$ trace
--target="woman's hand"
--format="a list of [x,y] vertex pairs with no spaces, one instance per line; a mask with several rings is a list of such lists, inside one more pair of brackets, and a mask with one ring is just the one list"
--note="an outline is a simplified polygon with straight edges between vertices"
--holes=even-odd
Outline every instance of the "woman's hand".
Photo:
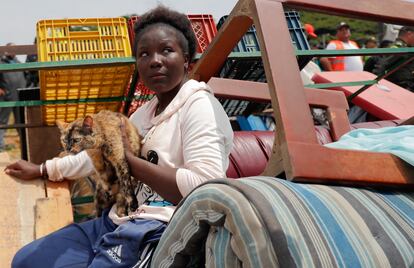
[[41,177],[40,166],[29,162],[24,160],[20,160],[16,162],[9,165],[4,169],[5,173],[11,176],[24,180],[30,180]]

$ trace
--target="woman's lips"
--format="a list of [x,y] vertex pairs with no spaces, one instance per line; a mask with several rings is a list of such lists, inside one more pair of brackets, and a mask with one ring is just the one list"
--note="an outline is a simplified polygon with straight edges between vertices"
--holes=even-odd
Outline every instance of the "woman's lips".
[[157,74],[152,75],[151,78],[156,79],[166,77],[166,75],[161,73],[157,73]]

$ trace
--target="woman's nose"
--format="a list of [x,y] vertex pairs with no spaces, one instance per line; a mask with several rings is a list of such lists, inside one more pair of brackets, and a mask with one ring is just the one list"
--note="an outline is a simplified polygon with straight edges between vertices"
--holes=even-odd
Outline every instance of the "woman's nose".
[[154,53],[151,58],[150,65],[152,67],[157,67],[161,65],[161,55],[158,53]]

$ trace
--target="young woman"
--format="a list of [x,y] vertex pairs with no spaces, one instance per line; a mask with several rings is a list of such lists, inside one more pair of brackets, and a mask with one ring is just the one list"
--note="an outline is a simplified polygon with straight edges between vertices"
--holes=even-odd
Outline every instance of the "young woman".
[[[229,121],[221,105],[214,97],[211,90],[205,83],[187,79],[188,67],[190,62],[195,54],[196,42],[190,23],[185,15],[162,7],[158,7],[143,15],[135,27],[135,51],[137,70],[145,85],[156,92],[156,97],[136,111],[130,118],[143,137],[142,156],[148,160],[135,157],[127,150],[126,155],[132,175],[143,183],[138,190],[139,210],[132,216],[120,218],[114,213],[114,208],[104,213],[102,217],[80,224],[73,224],[25,246],[16,255],[12,263],[13,267],[127,267],[147,264],[153,250],[174,210],[174,206],[195,187],[206,180],[225,177],[233,135]],[[50,180],[74,179],[91,174],[95,169],[86,153],[80,153],[74,156],[53,159],[46,161],[44,171]],[[32,179],[41,176],[40,166],[21,160],[6,167],[6,173],[22,179]]]

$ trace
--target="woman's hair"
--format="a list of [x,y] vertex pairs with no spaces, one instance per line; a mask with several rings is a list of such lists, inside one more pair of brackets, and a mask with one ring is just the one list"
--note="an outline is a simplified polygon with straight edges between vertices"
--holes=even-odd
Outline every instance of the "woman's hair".
[[175,29],[182,34],[176,34],[180,42],[180,45],[184,53],[188,54],[190,60],[192,60],[195,55],[196,51],[196,38],[193,31],[191,24],[186,15],[172,10],[163,6],[159,6],[145,13],[140,17],[138,19],[134,27],[135,36],[134,47],[134,54],[136,55],[137,44],[143,31],[149,26],[155,24],[165,24],[171,26]]

